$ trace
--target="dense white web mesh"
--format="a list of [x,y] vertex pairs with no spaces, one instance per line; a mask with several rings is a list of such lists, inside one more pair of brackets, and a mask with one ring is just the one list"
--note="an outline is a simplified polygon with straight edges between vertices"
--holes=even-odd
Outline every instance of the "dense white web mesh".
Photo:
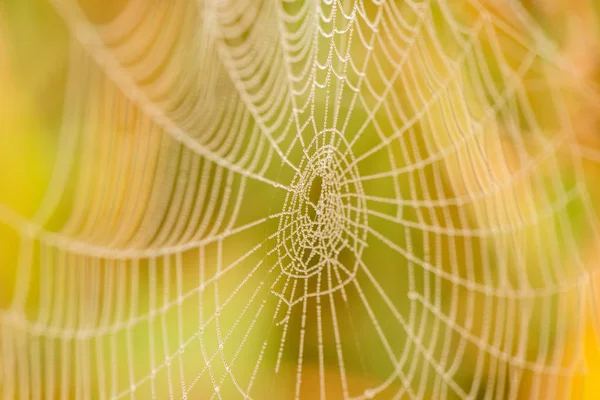
[[12,236],[14,271],[9,305],[0,314],[0,385],[4,398],[291,398],[471,398],[569,396],[573,380],[586,371],[582,347],[587,317],[594,306],[594,248],[598,242],[598,141],[582,120],[596,112],[597,99],[563,60],[543,31],[517,2],[332,0],[328,1],[221,0],[175,1],[131,0],[100,17],[73,0],[51,0],[52,9],[67,29],[64,51],[68,61],[64,86],[47,101],[62,104],[54,161],[43,198],[30,213],[0,202],[0,225]]

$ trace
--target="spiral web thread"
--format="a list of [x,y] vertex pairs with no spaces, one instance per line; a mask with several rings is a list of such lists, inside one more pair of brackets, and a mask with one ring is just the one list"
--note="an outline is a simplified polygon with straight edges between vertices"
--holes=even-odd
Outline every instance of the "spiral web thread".
[[597,105],[597,100],[563,61],[537,24],[518,3],[410,1],[157,1],[131,0],[109,21],[93,21],[81,6],[71,0],[52,0],[52,6],[69,31],[68,66],[56,160],[47,192],[34,216],[22,216],[0,203],[0,221],[19,235],[18,264],[11,307],[1,311],[0,382],[3,398],[265,398],[509,398],[568,397],[577,377],[587,372],[582,344],[588,318],[595,308],[593,258],[586,249],[599,238],[593,182],[600,154],[578,124],[577,104]]

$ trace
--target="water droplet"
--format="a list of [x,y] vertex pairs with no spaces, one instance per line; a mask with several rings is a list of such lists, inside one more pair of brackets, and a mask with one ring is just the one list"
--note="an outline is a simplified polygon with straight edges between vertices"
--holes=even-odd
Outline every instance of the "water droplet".
[[221,343],[219,346],[219,350],[223,350],[224,349],[224,345]]

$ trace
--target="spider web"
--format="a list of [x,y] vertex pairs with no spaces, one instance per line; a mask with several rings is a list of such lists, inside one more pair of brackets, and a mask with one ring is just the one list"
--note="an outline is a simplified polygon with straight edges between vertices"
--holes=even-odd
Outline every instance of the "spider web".
[[598,175],[599,147],[580,124],[584,107],[599,102],[519,3],[343,0],[319,1],[128,1],[106,18],[94,18],[85,5],[68,0],[50,1],[68,31],[67,72],[62,102],[62,120],[56,145],[57,158],[44,196],[35,212],[25,216],[0,202],[0,221],[19,236],[11,306],[1,312],[0,383],[4,398],[265,398],[472,398],[569,396],[574,379],[587,371],[582,346],[586,318],[595,305],[593,262],[589,249],[600,238],[593,178]]

